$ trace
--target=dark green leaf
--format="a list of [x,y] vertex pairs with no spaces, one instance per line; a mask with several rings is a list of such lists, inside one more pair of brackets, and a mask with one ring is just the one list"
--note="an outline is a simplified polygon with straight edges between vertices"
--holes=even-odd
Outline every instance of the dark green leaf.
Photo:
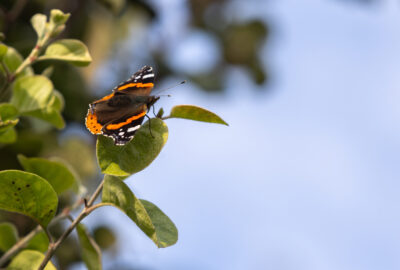
[[18,109],[20,113],[26,113],[45,108],[48,106],[51,101],[52,97],[53,85],[51,81],[47,77],[40,75],[36,75],[34,76],[28,76],[22,77],[16,80],[14,84],[13,91],[13,96],[11,100],[11,104],[12,104]]
[[178,106],[174,106],[171,111],[170,116],[170,118],[180,118],[193,120],[212,123],[217,123],[221,124],[228,125],[224,120],[214,113],[203,108],[192,105],[180,105]]
[[[38,251],[32,250],[25,250],[21,252],[11,261],[12,262],[8,265],[7,270],[37,270],[39,267],[45,256],[44,254]],[[44,269],[45,270],[57,270],[54,266],[50,260],[49,262]]]
[[79,66],[87,66],[92,60],[87,48],[85,44],[78,40],[72,39],[63,39],[54,42],[48,46],[46,50],[44,55],[39,57],[38,60],[58,60],[67,61]]
[[26,215],[32,218],[45,228],[54,216],[57,209],[58,201],[57,194],[48,182],[44,179],[34,174],[15,170],[0,171],[0,209],[8,211],[15,212]]
[[18,240],[18,233],[16,228],[13,224],[6,222],[2,222],[4,223],[0,223],[0,251],[5,252],[13,246]]
[[83,224],[78,224],[77,229],[78,237],[79,239],[82,252],[82,257],[84,262],[89,270],[101,270],[102,268],[101,257],[101,251],[97,244],[94,240],[89,234],[87,230]]
[[48,160],[43,158],[27,158],[22,155],[18,155],[18,159],[24,170],[38,175],[42,177],[48,181],[56,192],[58,195],[70,188],[75,184],[76,180],[74,175],[69,169],[66,165],[59,161],[52,160]]
[[43,231],[42,231],[38,233],[28,242],[28,244],[25,249],[36,250],[44,253],[45,252],[48,250],[49,242],[49,240],[45,232]]
[[111,205],[118,208],[134,221],[141,230],[160,248],[166,247],[176,243],[178,236],[177,229],[170,219],[158,208],[149,202],[137,199],[127,185],[117,177],[106,175],[103,189],[102,202],[106,205]]
[[168,139],[168,129],[165,123],[161,119],[155,118],[151,120],[151,131],[152,135],[150,134],[149,123],[148,121],[141,127],[130,142],[123,146],[116,146],[111,138],[100,136],[98,137],[97,146],[97,154],[98,162],[103,173],[118,176],[126,176],[140,171],[147,167],[158,155]]
[[116,241],[116,237],[112,229],[107,227],[108,226],[99,226],[94,229],[93,235],[96,242],[97,244],[98,242],[99,247],[104,250],[108,249],[115,245]]
[[31,19],[31,23],[36,32],[39,39],[41,39],[43,36],[45,32],[46,28],[46,23],[47,17],[43,14],[35,14]]

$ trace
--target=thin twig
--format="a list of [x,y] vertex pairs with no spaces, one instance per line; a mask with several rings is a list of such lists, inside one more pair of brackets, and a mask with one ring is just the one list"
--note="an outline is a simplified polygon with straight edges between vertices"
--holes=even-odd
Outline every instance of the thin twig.
[[104,179],[103,179],[89,200],[86,206],[70,225],[67,229],[60,237],[55,243],[49,245],[49,248],[41,264],[38,269],[39,270],[43,270],[52,257],[59,246],[69,235],[82,220],[92,211],[91,207],[103,188],[104,183]]
[[[3,255],[0,259],[0,267],[5,264],[8,260],[20,250],[26,247],[26,246],[32,238],[43,230],[43,228],[39,225],[27,235],[22,238],[13,246],[5,253]],[[55,217],[52,220],[48,226],[52,226],[68,216],[70,212],[79,207],[83,202],[80,198],[73,206],[65,208],[64,210]]]

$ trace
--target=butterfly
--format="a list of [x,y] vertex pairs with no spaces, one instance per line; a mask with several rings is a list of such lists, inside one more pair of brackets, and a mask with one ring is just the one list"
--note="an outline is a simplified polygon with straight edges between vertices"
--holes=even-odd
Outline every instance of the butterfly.
[[89,108],[85,122],[87,129],[93,134],[97,135],[101,134],[110,137],[114,140],[115,145],[124,145],[130,141],[134,136],[136,132],[140,127],[150,108],[160,98],[157,96],[151,96],[150,94],[154,86],[154,80],[155,76],[152,67],[144,66],[127,80],[114,88],[112,93],[104,97],[89,104]]

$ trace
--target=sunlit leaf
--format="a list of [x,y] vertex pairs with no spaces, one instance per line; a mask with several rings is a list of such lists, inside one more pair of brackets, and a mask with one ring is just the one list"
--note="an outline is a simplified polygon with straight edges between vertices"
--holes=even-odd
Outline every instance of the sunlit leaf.
[[76,180],[74,175],[69,169],[66,165],[59,161],[50,160],[42,158],[27,158],[22,155],[18,155],[18,159],[24,170],[38,175],[42,177],[48,181],[56,192],[58,195],[70,188],[75,184]]
[[111,138],[100,136],[98,137],[97,146],[97,156],[100,167],[103,173],[118,176],[126,176],[140,171],[147,167],[158,155],[167,141],[168,135],[168,129],[165,123],[161,119],[155,118],[151,120],[151,135],[148,120],[138,131],[130,142],[123,146],[116,146]]
[[24,113],[24,115],[29,116],[31,116],[40,119],[49,123],[59,129],[63,129],[65,126],[65,122],[62,116],[60,111],[63,109],[64,105],[64,101],[63,97],[58,91],[54,90],[48,106],[42,109],[35,110],[30,112]]
[[46,50],[43,56],[39,56],[38,60],[60,60],[67,61],[79,66],[85,66],[89,64],[92,60],[87,48],[85,44],[78,40],[72,39],[64,39],[53,42],[49,45]]
[[44,34],[46,29],[46,23],[47,17],[43,14],[35,14],[31,19],[31,23],[36,32],[39,39],[43,37]]
[[102,268],[101,257],[101,251],[97,244],[94,240],[89,234],[87,230],[83,224],[78,224],[77,229],[78,236],[82,252],[82,257],[85,264],[89,270],[101,270]]
[[0,171],[0,209],[23,214],[32,218],[45,228],[47,226],[56,213],[58,202],[57,194],[48,182],[44,179],[34,174],[15,170]]
[[167,247],[176,243],[178,237],[178,233],[176,228],[172,221],[157,207],[151,203],[146,201],[137,199],[127,185],[121,180],[118,177],[106,175],[103,189],[102,200],[103,204],[107,205],[111,205],[118,208],[134,221],[141,230],[160,248]]
[[25,113],[34,111],[40,109],[46,108],[49,104],[51,100],[52,96],[53,86],[52,82],[46,77],[41,75],[36,75],[34,76],[28,76],[22,77],[16,80],[14,84],[13,91],[13,95],[11,100],[11,104],[12,104],[18,109],[20,113]]
[[44,253],[45,252],[48,250],[49,242],[49,240],[45,232],[43,231],[42,231],[38,233],[30,240],[25,248],[25,249],[36,250]]
[[13,246],[18,240],[18,233],[16,228],[13,224],[6,222],[2,222],[4,223],[0,223],[0,251],[5,252]]
[[[23,58],[18,51],[11,47],[8,47],[7,51],[3,57],[3,62],[9,71],[11,73],[15,72],[19,66],[20,66],[23,61]],[[31,67],[28,67],[24,69],[24,71],[17,77],[20,77],[28,75],[33,75],[33,71]],[[5,72],[2,66],[0,64],[0,69],[3,73]]]
[[[9,270],[37,270],[39,267],[45,256],[44,254],[38,251],[32,250],[25,250],[21,252],[11,261],[11,262],[6,269]],[[50,260],[44,269],[45,270],[57,270]]]
[[170,118],[180,118],[193,120],[212,123],[217,123],[221,124],[228,125],[224,120],[214,113],[203,108],[197,106],[191,105],[181,105],[177,106],[174,106],[172,109],[170,114]]

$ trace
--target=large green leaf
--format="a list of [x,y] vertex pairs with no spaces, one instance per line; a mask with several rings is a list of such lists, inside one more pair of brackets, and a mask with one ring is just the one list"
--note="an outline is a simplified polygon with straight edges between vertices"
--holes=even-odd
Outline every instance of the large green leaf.
[[138,131],[130,142],[123,146],[116,146],[111,138],[100,136],[98,137],[97,146],[97,154],[98,162],[103,173],[118,176],[126,176],[140,171],[147,167],[158,155],[167,141],[168,135],[168,129],[165,123],[161,119],[155,118],[151,120],[151,135],[148,120]]
[[167,247],[176,243],[178,236],[177,229],[171,220],[158,208],[149,202],[137,199],[133,193],[125,183],[117,177],[106,175],[102,195],[102,202],[106,205],[111,205],[118,208],[134,221],[141,230],[160,248]]
[[169,118],[180,118],[198,121],[228,125],[224,120],[214,113],[203,108],[197,106],[191,105],[179,105],[173,107],[170,114]]
[[2,222],[4,223],[0,223],[0,251],[5,252],[13,246],[18,240],[18,233],[16,228],[13,224],[6,222]]
[[13,96],[11,100],[11,104],[12,104],[18,109],[20,113],[28,113],[36,110],[45,108],[50,105],[52,98],[53,85],[51,81],[46,77],[41,75],[36,75],[34,76],[28,76],[22,77],[16,80],[14,84],[13,91]]
[[54,216],[57,210],[58,200],[57,194],[48,182],[44,179],[34,174],[15,170],[0,171],[0,209],[8,211],[15,212],[26,215],[32,218],[45,228]]
[[82,252],[82,258],[84,262],[89,270],[101,270],[102,268],[101,257],[101,251],[99,247],[92,237],[89,234],[87,230],[83,224],[78,224],[77,229],[78,237],[79,239]]
[[70,188],[75,184],[76,180],[74,175],[65,164],[58,160],[50,160],[42,158],[27,158],[22,155],[18,155],[18,159],[24,170],[29,172],[34,173],[42,177],[48,181],[56,192],[58,195]]
[[[8,47],[6,52],[4,56],[3,57],[3,62],[9,71],[10,72],[12,73],[16,71],[23,61],[23,59],[21,55],[20,55],[18,51],[11,47]],[[19,77],[29,75],[33,75],[33,71],[31,67],[28,67],[24,69],[24,70],[19,76]],[[4,74],[4,69],[0,64],[0,69]]]
[[[11,261],[11,262],[6,269],[9,270],[37,270],[39,267],[45,256],[44,254],[38,251],[32,250],[25,250],[21,252]],[[53,265],[51,261],[50,260],[44,269],[45,270],[57,270],[55,266]]]
[[30,240],[25,248],[25,249],[36,250],[44,253],[45,252],[48,250],[49,242],[49,240],[45,232],[43,231],[42,231],[38,233]]
[[38,60],[60,60],[67,61],[79,66],[87,66],[92,60],[87,48],[85,44],[78,40],[72,39],[63,39],[54,42],[49,45],[46,50],[43,56],[39,56]]

